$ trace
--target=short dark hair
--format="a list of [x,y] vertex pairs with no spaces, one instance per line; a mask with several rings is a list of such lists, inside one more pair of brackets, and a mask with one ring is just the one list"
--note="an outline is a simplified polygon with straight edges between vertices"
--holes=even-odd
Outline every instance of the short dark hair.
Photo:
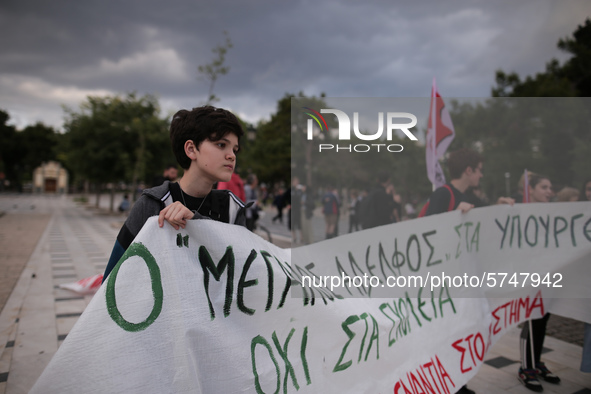
[[170,136],[173,152],[180,166],[184,169],[189,169],[191,162],[190,158],[186,154],[184,149],[185,141],[192,140],[197,147],[206,139],[213,141],[218,141],[224,137],[227,133],[234,133],[240,142],[243,131],[240,122],[235,115],[224,109],[211,106],[195,107],[191,111],[185,110],[181,110],[174,114],[170,127]]
[[461,178],[464,171],[469,167],[475,170],[479,164],[483,162],[483,157],[479,153],[472,149],[466,148],[462,148],[451,153],[447,161],[447,166],[452,180]]

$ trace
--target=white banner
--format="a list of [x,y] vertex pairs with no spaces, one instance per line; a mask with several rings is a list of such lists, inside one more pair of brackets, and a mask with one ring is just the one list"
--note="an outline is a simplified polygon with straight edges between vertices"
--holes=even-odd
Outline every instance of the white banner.
[[[281,250],[245,229],[208,220],[191,221],[185,230],[158,227],[155,218],[150,219],[79,319],[33,389],[31,393],[136,393],[155,392],[226,393],[249,392],[361,393],[374,392],[414,393],[421,392],[454,393],[476,373],[490,347],[509,329],[530,318],[538,318],[549,312],[591,322],[590,289],[591,231],[591,204],[581,202],[488,207],[464,214],[452,212],[376,228],[293,250]],[[319,286],[319,279],[352,278],[352,286]],[[430,278],[420,286],[410,284],[410,277]],[[297,282],[304,282],[307,275],[317,280],[302,289]],[[394,288],[393,284],[402,285],[402,278],[408,280],[406,288]],[[557,299],[559,290],[573,300]],[[433,283],[434,276],[444,283]],[[297,298],[304,291],[307,298]]]

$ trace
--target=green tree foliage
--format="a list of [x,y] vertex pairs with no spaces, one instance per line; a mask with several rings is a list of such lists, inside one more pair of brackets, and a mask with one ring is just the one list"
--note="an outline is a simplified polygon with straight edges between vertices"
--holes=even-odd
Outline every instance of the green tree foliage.
[[69,169],[80,179],[88,180],[97,184],[125,182],[132,182],[133,187],[140,181],[151,182],[153,176],[161,172],[167,162],[171,162],[173,158],[168,137],[167,122],[158,118],[159,106],[155,97],[148,95],[138,98],[133,92],[125,96],[89,97],[80,106],[79,112],[67,110],[67,118],[64,125],[65,133],[63,154]]
[[0,171],[4,172],[6,177],[10,182],[12,188],[19,191],[22,190],[22,182],[31,180],[34,169],[43,163],[57,158],[55,149],[59,136],[54,129],[41,123],[26,127],[24,130],[20,131],[13,126],[7,124],[10,116],[5,112],[0,110]]
[[19,133],[22,144],[25,148],[24,155],[22,159],[23,163],[23,168],[26,179],[30,180],[34,169],[43,163],[56,159],[56,148],[60,135],[52,128],[39,122],[32,126],[28,126]]
[[[320,154],[317,150],[307,139],[307,120],[311,119],[309,113],[311,113],[309,107],[318,111],[322,108],[329,108],[322,97],[307,97],[301,92],[296,96],[290,96],[289,100],[290,118],[291,158],[291,171],[292,177],[298,177],[300,181],[314,188],[323,185],[327,183],[334,184],[342,179],[341,167],[335,166],[331,159],[330,154]],[[319,134],[313,137],[323,143],[333,143],[331,133],[321,132],[318,127]],[[328,116],[326,120],[329,128],[337,127],[336,120]],[[295,98],[298,100],[291,100]]]
[[15,127],[7,124],[9,117],[8,113],[0,110],[0,165],[2,166],[1,170],[5,173],[6,179],[10,181],[12,184],[20,186],[21,174],[21,159],[24,154],[24,150],[19,141],[18,135]]
[[523,82],[516,73],[512,73],[508,74],[500,70],[496,71],[495,81],[497,85],[492,88],[492,97],[564,97],[575,96],[577,93],[572,84],[565,76],[557,60],[553,58],[546,66],[546,72],[539,73],[534,76],[527,76]]
[[290,95],[286,94],[283,98],[278,101],[276,113],[272,114],[270,120],[262,122],[257,126],[256,138],[245,152],[246,160],[252,170],[258,177],[261,182],[273,183],[282,182],[289,182],[290,175],[291,151],[291,135],[290,131],[291,117],[291,108]]
[[564,51],[569,53],[573,56],[563,65],[561,72],[570,81],[578,96],[591,97],[591,19],[586,19],[585,23],[577,28],[573,34],[572,38],[567,37],[559,40],[558,47]]
[[485,158],[483,185],[488,194],[494,196],[505,194],[505,173],[510,173],[510,189],[515,192],[518,179],[525,169],[547,175],[558,188],[568,185],[578,187],[583,180],[589,176],[587,169],[591,165],[590,100],[585,98],[590,96],[589,86],[591,69],[591,21],[587,20],[583,25],[578,26],[572,37],[559,40],[558,47],[573,56],[561,65],[555,58],[546,64],[546,71],[522,79],[515,73],[497,71],[491,99],[485,102],[454,104],[451,114],[456,130],[456,138],[449,150],[465,146],[475,147],[482,152]]
[[506,73],[501,70],[496,71],[496,86],[492,88],[492,97],[568,97],[572,96],[591,97],[591,20],[587,19],[583,25],[579,25],[571,37],[560,39],[557,44],[558,48],[572,56],[562,65],[554,58],[546,64],[546,70],[533,76],[528,76],[523,80],[515,73]]
[[[584,98],[492,98],[480,103],[453,103],[450,113],[456,130],[456,137],[449,150],[453,150],[463,147],[470,147],[481,151],[484,157],[484,176],[481,183],[488,195],[492,197],[506,194],[506,184],[505,173],[510,173],[510,189],[515,192],[518,179],[526,169],[548,176],[557,187],[568,185],[578,185],[586,175],[582,170],[587,167],[580,165],[589,162],[589,142],[583,142],[590,127],[591,116],[589,112],[591,100]],[[586,159],[583,152],[587,152]]]

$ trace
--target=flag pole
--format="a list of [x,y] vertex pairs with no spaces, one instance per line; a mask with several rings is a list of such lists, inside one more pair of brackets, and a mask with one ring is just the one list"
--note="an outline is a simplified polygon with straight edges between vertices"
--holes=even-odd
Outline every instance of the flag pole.
[[[431,106],[430,111],[432,128],[431,133],[432,131],[431,137],[432,141],[436,141],[436,112],[437,103],[436,102],[436,90],[437,92],[436,83],[436,78],[434,75],[432,84],[431,101]],[[435,191],[437,187],[435,183],[432,183],[432,191]],[[439,160],[438,159],[435,155],[435,160]],[[433,143],[434,148],[435,150],[435,143]]]

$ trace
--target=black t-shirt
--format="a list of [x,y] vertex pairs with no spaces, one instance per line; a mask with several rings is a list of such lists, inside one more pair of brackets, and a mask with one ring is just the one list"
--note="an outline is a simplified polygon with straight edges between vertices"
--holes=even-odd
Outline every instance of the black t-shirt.
[[[204,199],[191,196],[181,191],[180,185],[176,182],[174,183],[170,183],[170,190],[173,201],[179,201],[192,211],[211,218],[217,221],[228,223],[229,221],[229,213],[227,209],[222,209],[228,204],[222,204],[222,202],[212,198],[212,191]],[[231,198],[228,195],[227,198]]]
[[[447,187],[443,186],[434,191],[429,199],[429,205],[425,215],[426,216],[442,213],[449,211],[449,206],[451,198],[451,194]],[[446,185],[449,186],[454,194],[455,200],[453,208],[450,210],[455,210],[462,201],[466,201],[466,196],[452,185],[450,182]]]
[[465,201],[471,204],[476,208],[483,207],[487,206],[487,203],[476,196],[476,195],[472,189],[469,189],[464,193],[465,197]]

